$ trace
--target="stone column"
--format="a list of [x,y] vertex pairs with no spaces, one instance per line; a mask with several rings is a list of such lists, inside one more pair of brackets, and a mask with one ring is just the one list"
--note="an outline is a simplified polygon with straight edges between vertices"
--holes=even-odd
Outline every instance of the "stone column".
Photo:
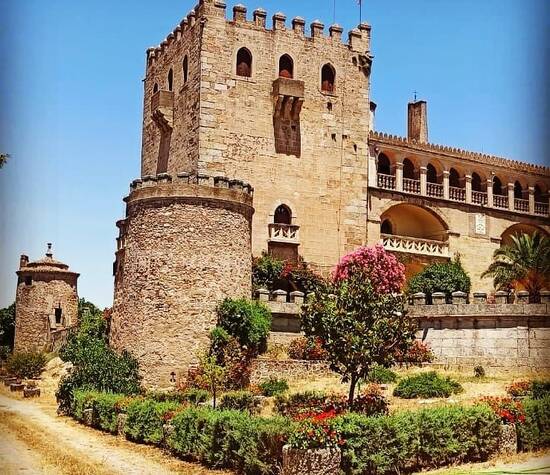
[[468,174],[466,175],[465,176],[465,199],[466,203],[471,203],[472,201],[472,176]]
[[534,215],[535,211],[535,194],[534,196],[535,189],[533,186],[529,186],[528,191],[529,209],[529,213]]
[[449,189],[449,177],[450,173],[448,170],[444,170],[443,173],[443,198],[447,200],[448,200],[450,196]]
[[420,193],[423,197],[427,195],[427,167],[425,166],[421,166],[420,169]]
[[492,177],[487,179],[487,205],[488,207],[492,207],[494,206],[493,193],[493,181]]
[[514,211],[514,184],[512,183],[508,183],[508,208],[510,211]]
[[368,158],[368,183],[369,187],[378,187],[377,170],[377,162],[378,160],[377,155],[378,155],[375,151],[371,149]]
[[401,161],[396,163],[395,175],[396,185],[396,190],[399,191],[403,191],[403,162]]

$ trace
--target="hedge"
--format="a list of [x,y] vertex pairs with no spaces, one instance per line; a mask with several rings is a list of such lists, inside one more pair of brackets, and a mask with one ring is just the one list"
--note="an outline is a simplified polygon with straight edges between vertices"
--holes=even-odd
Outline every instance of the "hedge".
[[277,474],[282,460],[282,448],[291,430],[291,425],[287,419],[281,417],[265,418],[254,417],[245,412],[230,410],[214,410],[207,408],[189,408],[176,415],[171,423],[175,429],[167,440],[167,446],[182,458],[195,460],[214,468],[232,468],[239,473],[259,475]]
[[550,395],[540,399],[525,399],[523,402],[525,413],[525,422],[518,425],[518,438],[520,449],[525,450],[535,450],[550,447]]
[[75,390],[73,397],[72,415],[79,421],[83,421],[83,414],[85,409],[93,409],[93,426],[108,432],[113,433],[117,433],[117,420],[118,414],[124,410],[131,400],[128,396],[120,394],[115,394],[92,391]]
[[486,460],[497,449],[500,419],[486,406],[480,405],[471,407],[442,407],[413,412],[407,411],[388,416],[368,417],[357,414],[346,414],[337,418],[334,423],[345,442],[342,448],[342,470],[347,474],[369,474],[400,473],[453,464]]
[[448,397],[452,394],[462,392],[463,388],[458,382],[448,377],[439,376],[434,370],[429,372],[421,373],[401,379],[393,391],[393,395],[405,399],[419,398]]
[[141,443],[158,444],[162,441],[164,436],[163,429],[164,424],[170,419],[171,415],[182,408],[180,404],[173,402],[160,402],[139,398],[131,402],[126,409],[127,418],[124,431],[128,439]]
[[219,406],[220,409],[233,409],[241,411],[248,411],[251,415],[257,412],[259,401],[252,392],[244,390],[239,391],[231,391],[224,394],[221,398]]

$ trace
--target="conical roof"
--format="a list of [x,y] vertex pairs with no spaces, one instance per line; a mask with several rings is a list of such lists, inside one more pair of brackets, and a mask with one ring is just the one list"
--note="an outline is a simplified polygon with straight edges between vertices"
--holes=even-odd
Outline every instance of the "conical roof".
[[69,266],[53,258],[52,243],[47,244],[48,247],[44,258],[32,262],[28,262],[19,269],[19,272],[56,272],[73,273],[69,271]]

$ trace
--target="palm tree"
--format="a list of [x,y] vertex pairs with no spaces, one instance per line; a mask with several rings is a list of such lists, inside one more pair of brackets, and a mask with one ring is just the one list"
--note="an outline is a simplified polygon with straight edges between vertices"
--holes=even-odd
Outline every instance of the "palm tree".
[[494,261],[482,275],[482,277],[489,276],[493,277],[494,286],[498,289],[508,290],[517,284],[521,284],[530,294],[530,302],[540,302],[540,292],[550,280],[550,239],[535,231],[532,235],[526,234],[518,234],[511,236],[512,242],[495,251],[493,257]]

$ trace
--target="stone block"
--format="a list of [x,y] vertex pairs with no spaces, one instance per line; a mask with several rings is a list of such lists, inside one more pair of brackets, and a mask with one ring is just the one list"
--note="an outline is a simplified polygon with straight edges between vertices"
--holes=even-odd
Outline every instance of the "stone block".
[[529,292],[527,291],[518,291],[516,295],[516,303],[529,303]]
[[455,304],[466,304],[468,296],[469,295],[464,292],[458,291],[456,291],[452,293],[452,303]]
[[412,298],[413,298],[413,305],[425,305],[426,303],[426,294],[421,292],[417,293],[415,293]]
[[473,297],[473,302],[479,304],[483,304],[487,302],[487,293],[485,292],[474,292]]
[[16,383],[12,383],[9,385],[11,393],[12,392],[20,392],[24,390],[26,384],[14,382]]
[[301,475],[305,474],[312,475],[336,475],[340,473],[341,452],[339,448],[303,449],[296,449],[286,445],[283,448],[283,462],[282,475]]
[[274,291],[273,290],[272,296],[273,294],[273,300],[276,302],[286,302],[287,298],[287,293],[285,290],[279,289]]
[[39,387],[25,387],[23,390],[23,396],[26,398],[39,397],[41,392]]
[[504,291],[497,291],[495,294],[495,303],[498,304],[504,304],[508,303],[508,293]]
[[118,435],[123,437],[125,436],[125,432],[124,431],[127,419],[127,415],[125,413],[121,413],[117,415],[117,426],[116,430]]
[[517,435],[516,426],[513,424],[501,424],[500,429],[498,448],[498,454],[517,454]]
[[446,303],[446,297],[445,293],[441,292],[434,292],[432,295],[432,301],[433,305],[445,305]]
[[546,290],[544,290],[540,292],[540,296],[541,302],[542,304],[546,304],[550,303],[550,291]]
[[290,301],[291,303],[300,304],[300,305],[303,304],[304,300],[304,293],[299,291],[294,291],[290,293]]
[[94,416],[93,409],[85,409],[83,410],[82,421],[83,423],[88,426],[93,426],[94,418]]
[[258,289],[255,291],[256,299],[260,301],[266,302],[269,301],[269,290],[265,289],[261,288],[263,289]]

